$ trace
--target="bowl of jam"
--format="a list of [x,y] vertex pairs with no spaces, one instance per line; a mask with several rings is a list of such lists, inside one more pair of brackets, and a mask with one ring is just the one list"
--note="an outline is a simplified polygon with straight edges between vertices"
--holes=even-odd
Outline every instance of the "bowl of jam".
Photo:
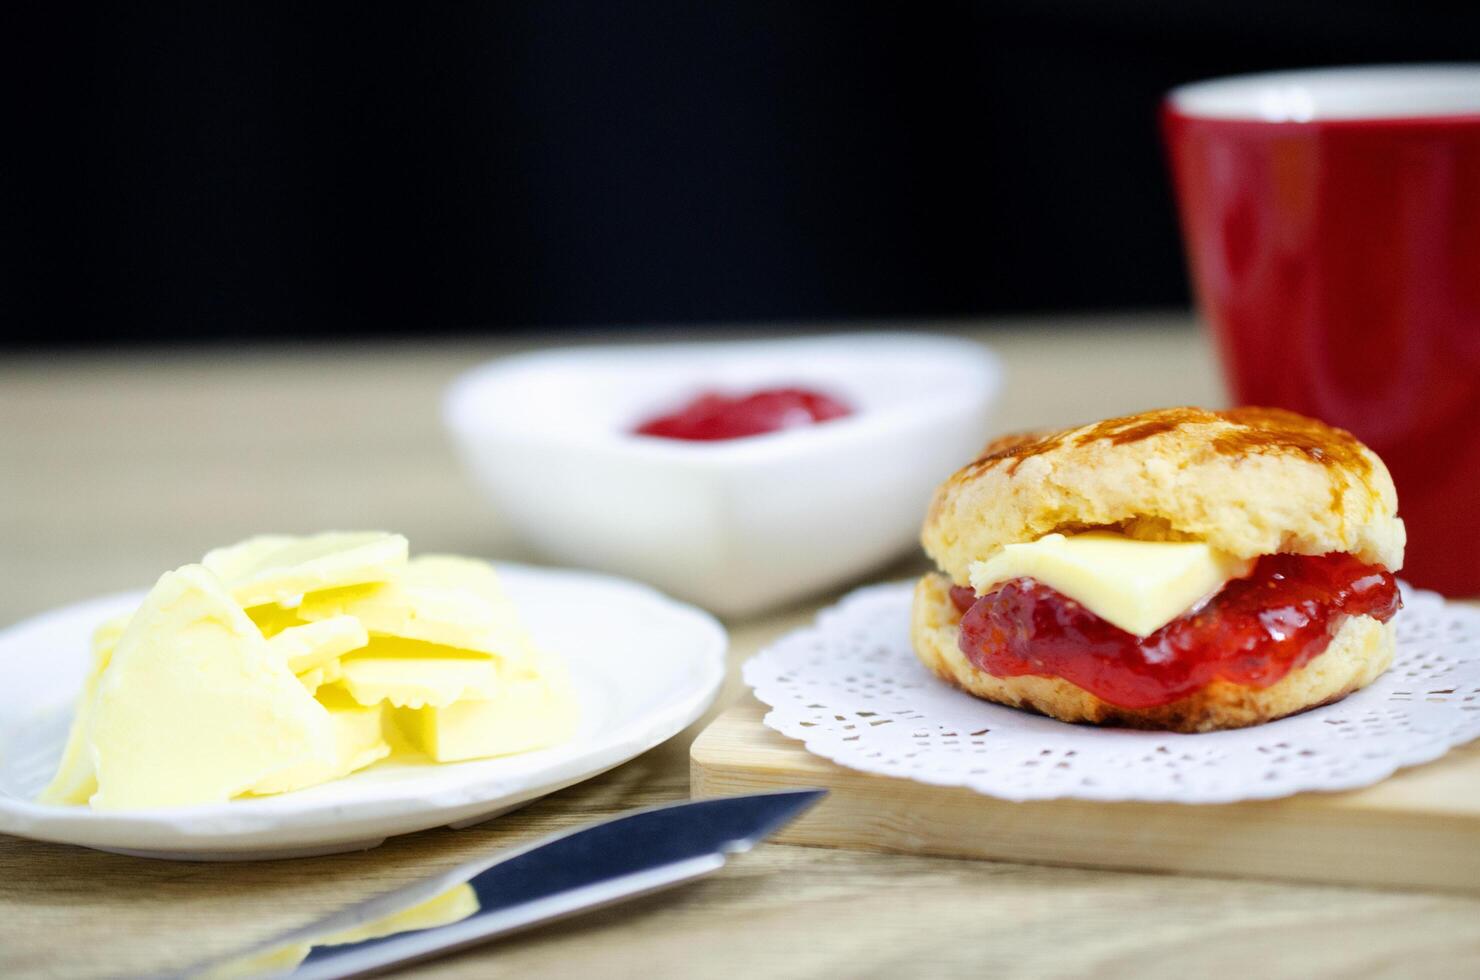
[[503,524],[544,560],[629,575],[727,616],[746,615],[853,581],[916,547],[919,519],[936,485],[986,440],[1001,371],[991,350],[965,339],[918,333],[872,333],[774,340],[569,348],[508,356],[473,369],[453,382],[443,413],[461,457]]

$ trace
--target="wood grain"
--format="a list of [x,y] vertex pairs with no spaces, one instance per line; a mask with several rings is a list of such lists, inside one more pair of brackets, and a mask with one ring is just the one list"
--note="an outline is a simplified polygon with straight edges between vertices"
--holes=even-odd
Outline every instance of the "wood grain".
[[1434,763],[1409,769],[1378,785],[1354,792],[1304,794],[1287,799],[1212,806],[1190,806],[1057,800],[1017,803],[985,797],[968,789],[937,786],[857,772],[810,754],[803,745],[763,726],[765,706],[750,696],[723,714],[700,735],[691,748],[691,783],[695,795],[714,796],[817,785],[830,791],[829,799],[774,837],[781,842],[888,851],[1156,871],[1212,874],[1480,893],[1480,745],[1462,747]]
[[[0,625],[101,592],[146,586],[164,569],[195,558],[208,547],[261,531],[376,525],[406,532],[416,548],[523,557],[463,476],[439,428],[439,393],[457,371],[515,348],[505,343],[439,343],[372,347],[292,347],[33,355],[0,360]],[[553,926],[420,968],[426,975],[496,977],[728,977],[1067,976],[1480,976],[1480,901],[1467,897],[1099,871],[770,844],[694,886]],[[689,747],[700,726],[616,770],[484,826],[410,834],[365,853],[257,864],[184,864],[153,861],[0,837],[0,977],[118,977],[153,973],[234,949],[459,861],[627,808],[687,796]],[[1162,404],[1219,402],[1216,375],[1203,340],[1182,317],[1123,317],[1053,322],[931,325],[993,343],[1010,372],[1000,418],[1003,429],[1065,423]],[[771,639],[806,620],[823,597],[751,622],[731,624],[735,664]],[[743,693],[733,677],[722,704]]]

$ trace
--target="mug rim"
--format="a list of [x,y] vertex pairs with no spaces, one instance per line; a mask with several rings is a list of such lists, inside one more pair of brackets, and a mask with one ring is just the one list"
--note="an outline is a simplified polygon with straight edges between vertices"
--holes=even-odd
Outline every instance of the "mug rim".
[[1307,68],[1218,77],[1180,85],[1168,92],[1163,102],[1166,112],[1189,119],[1285,126],[1308,124],[1343,124],[1385,122],[1448,122],[1480,119],[1480,63],[1434,63]]

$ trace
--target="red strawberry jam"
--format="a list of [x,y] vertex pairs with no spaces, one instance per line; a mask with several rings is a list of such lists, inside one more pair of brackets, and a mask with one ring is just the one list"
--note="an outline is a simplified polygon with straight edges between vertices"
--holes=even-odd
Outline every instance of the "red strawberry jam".
[[951,600],[962,612],[959,646],[974,666],[995,676],[1041,675],[1064,678],[1109,703],[1133,710],[1165,705],[1192,694],[1218,678],[1256,688],[1268,687],[1324,651],[1346,616],[1365,614],[1387,622],[1402,605],[1393,575],[1380,566],[1365,564],[1348,554],[1305,556],[1280,554],[1261,557],[1248,577],[1232,581],[1204,605],[1143,638],[1119,629],[1057,591],[1030,578],[1018,578],[979,598],[967,587],[954,587]]
[[702,394],[679,410],[650,419],[633,430],[638,434],[681,440],[714,441],[747,437],[827,421],[851,414],[851,408],[839,400],[819,392],[797,388],[777,388],[758,391],[744,396],[732,396],[712,392]]

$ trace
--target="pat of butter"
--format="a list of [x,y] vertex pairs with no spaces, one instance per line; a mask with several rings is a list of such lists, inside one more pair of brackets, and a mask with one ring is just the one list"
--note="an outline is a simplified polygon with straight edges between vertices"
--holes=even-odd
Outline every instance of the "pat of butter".
[[334,749],[328,713],[304,688],[217,578],[202,566],[186,566],[163,576],[130,621],[99,680],[90,738],[98,789],[91,799],[93,807],[116,809],[224,802],[275,775],[312,761],[332,759]]
[[439,763],[525,752],[558,744],[574,735],[578,714],[575,700],[562,670],[550,662],[536,675],[506,673],[495,696],[482,700],[465,700],[442,707],[428,707],[396,713],[397,723],[411,745]]
[[1097,531],[1074,535],[1050,534],[1030,543],[1008,545],[990,559],[973,563],[969,571],[972,586],[979,596],[1014,578],[1027,577],[1053,588],[1119,628],[1142,637],[1150,635],[1220,589],[1228,580],[1248,575],[1254,562],[1222,553],[1201,542],[1160,542],[1131,539],[1117,533]]
[[211,551],[201,560],[204,566],[220,578],[243,608],[272,603],[294,605],[304,593],[386,581],[406,564],[409,546],[405,536],[383,532],[328,532],[309,536],[265,535]]
[[299,674],[329,665],[345,654],[368,645],[369,637],[363,625],[353,617],[341,616],[303,625],[289,627],[274,635],[268,641],[269,645],[284,661],[292,672]]
[[534,652],[512,604],[503,593],[496,572],[485,561],[433,555],[410,560],[402,572],[384,584],[306,594],[296,612],[302,620],[315,621],[345,614],[359,619],[372,635],[403,638],[496,656],[509,662],[529,662]]
[[298,626],[304,625],[304,621],[298,618],[296,609],[283,607],[274,603],[269,603],[245,608],[248,616],[259,628],[264,636],[269,639],[288,629]]
[[341,675],[338,682],[359,704],[370,705],[385,701],[397,707],[445,706],[464,699],[486,699],[496,696],[500,687],[498,661],[485,656],[459,654],[456,650],[395,638],[376,638],[364,650],[338,662]]
[[328,712],[334,747],[333,757],[329,759],[314,759],[273,775],[255,785],[250,792],[257,794],[274,794],[299,789],[342,777],[374,763],[390,753],[390,746],[384,737],[385,707],[379,703],[369,706],[362,705],[340,691],[330,688],[323,692],[318,699]]
[[92,637],[92,663],[77,701],[65,748],[54,778],[38,796],[38,802],[59,805],[79,805],[85,803],[98,790],[89,742],[93,707],[100,678],[109,663],[118,640],[124,634],[133,614],[125,613],[106,620],[96,628]]
[[311,693],[316,693],[320,687],[336,682],[343,677],[343,669],[341,661],[335,660],[297,674],[300,683]]

